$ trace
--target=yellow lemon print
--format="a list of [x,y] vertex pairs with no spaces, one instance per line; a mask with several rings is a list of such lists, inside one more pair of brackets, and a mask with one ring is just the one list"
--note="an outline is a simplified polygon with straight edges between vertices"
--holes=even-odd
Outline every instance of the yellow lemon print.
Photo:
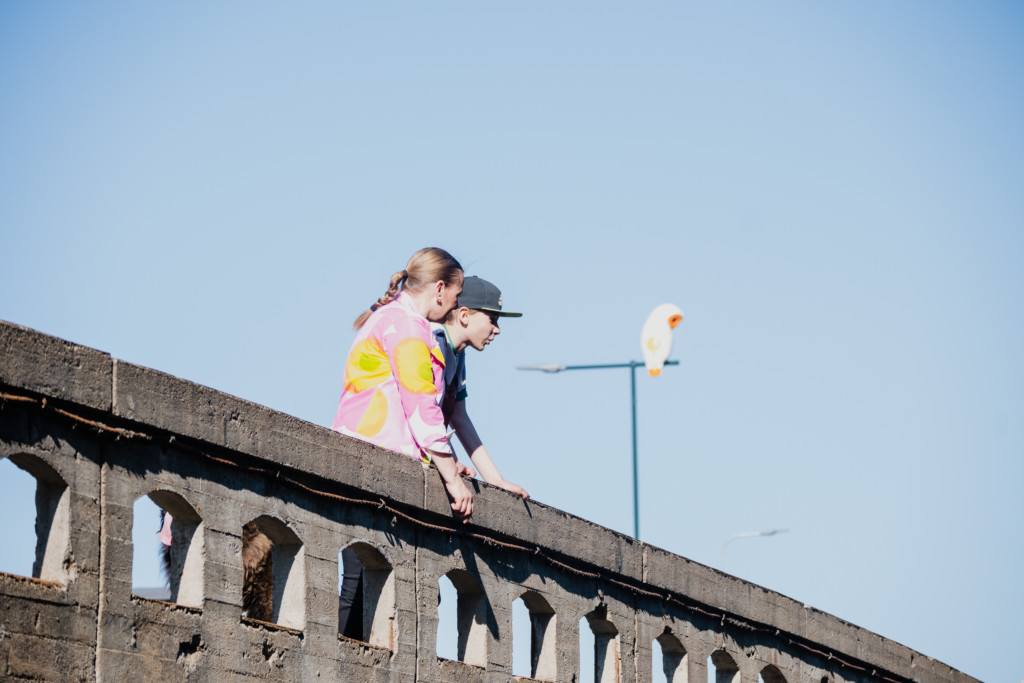
[[387,400],[383,393],[380,389],[375,389],[373,393],[366,411],[360,420],[355,430],[358,433],[367,437],[373,437],[379,432],[387,420],[388,410]]
[[357,393],[379,385],[388,379],[390,375],[390,365],[378,339],[368,337],[353,347],[346,361],[344,380],[344,391],[351,393]]
[[396,373],[401,387],[410,393],[432,395],[436,393],[433,377],[433,370],[430,351],[423,340],[413,337],[401,340],[395,347],[394,354]]

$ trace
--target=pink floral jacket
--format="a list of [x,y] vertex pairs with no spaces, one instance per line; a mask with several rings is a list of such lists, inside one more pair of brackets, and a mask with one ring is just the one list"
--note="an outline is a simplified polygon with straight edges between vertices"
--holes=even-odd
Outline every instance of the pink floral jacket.
[[408,294],[401,291],[395,300],[373,312],[358,333],[345,362],[344,387],[332,425],[334,430],[428,462],[427,449],[454,455],[444,423],[440,403],[443,391],[444,359],[427,319],[423,317]]

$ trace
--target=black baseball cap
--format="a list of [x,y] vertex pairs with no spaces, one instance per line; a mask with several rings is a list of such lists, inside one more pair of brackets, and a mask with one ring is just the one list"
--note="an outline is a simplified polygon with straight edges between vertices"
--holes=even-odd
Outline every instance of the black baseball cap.
[[476,276],[468,276],[464,278],[462,291],[457,300],[457,306],[483,311],[505,317],[521,317],[522,313],[506,311],[502,311],[502,298],[500,290],[493,284]]

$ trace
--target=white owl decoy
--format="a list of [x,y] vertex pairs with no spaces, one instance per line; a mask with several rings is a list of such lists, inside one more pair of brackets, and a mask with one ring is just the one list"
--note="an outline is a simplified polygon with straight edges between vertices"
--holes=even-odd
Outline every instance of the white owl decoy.
[[676,306],[672,304],[663,304],[656,307],[648,317],[642,329],[641,340],[645,366],[651,376],[659,375],[664,364],[671,352],[672,346],[672,331],[684,318],[683,312]]

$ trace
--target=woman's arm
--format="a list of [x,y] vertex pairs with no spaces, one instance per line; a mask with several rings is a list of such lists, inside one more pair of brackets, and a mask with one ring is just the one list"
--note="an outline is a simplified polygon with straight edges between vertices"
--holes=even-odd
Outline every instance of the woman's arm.
[[403,413],[416,446],[429,457],[432,452],[454,457],[454,453],[450,444],[442,412],[437,399],[443,383],[443,361],[426,320],[416,320],[410,316],[396,321],[385,335],[384,346],[390,360]]
[[521,487],[504,479],[490,457],[479,436],[466,409],[466,400],[456,401],[451,419],[451,423],[460,441],[484,480],[488,483],[510,491],[524,499],[529,498],[529,494]]
[[465,523],[471,517],[473,505],[473,495],[462,479],[457,468],[457,463],[453,456],[432,452],[432,461],[437,468],[448,492],[452,499],[451,507],[456,516]]
[[396,322],[385,343],[392,366],[403,411],[415,443],[436,467],[453,502],[451,506],[457,518],[467,522],[472,513],[473,495],[460,476],[460,467],[449,440],[441,409],[437,402],[437,394],[443,384],[443,362],[438,349],[435,355],[436,344],[426,321],[406,318]]

